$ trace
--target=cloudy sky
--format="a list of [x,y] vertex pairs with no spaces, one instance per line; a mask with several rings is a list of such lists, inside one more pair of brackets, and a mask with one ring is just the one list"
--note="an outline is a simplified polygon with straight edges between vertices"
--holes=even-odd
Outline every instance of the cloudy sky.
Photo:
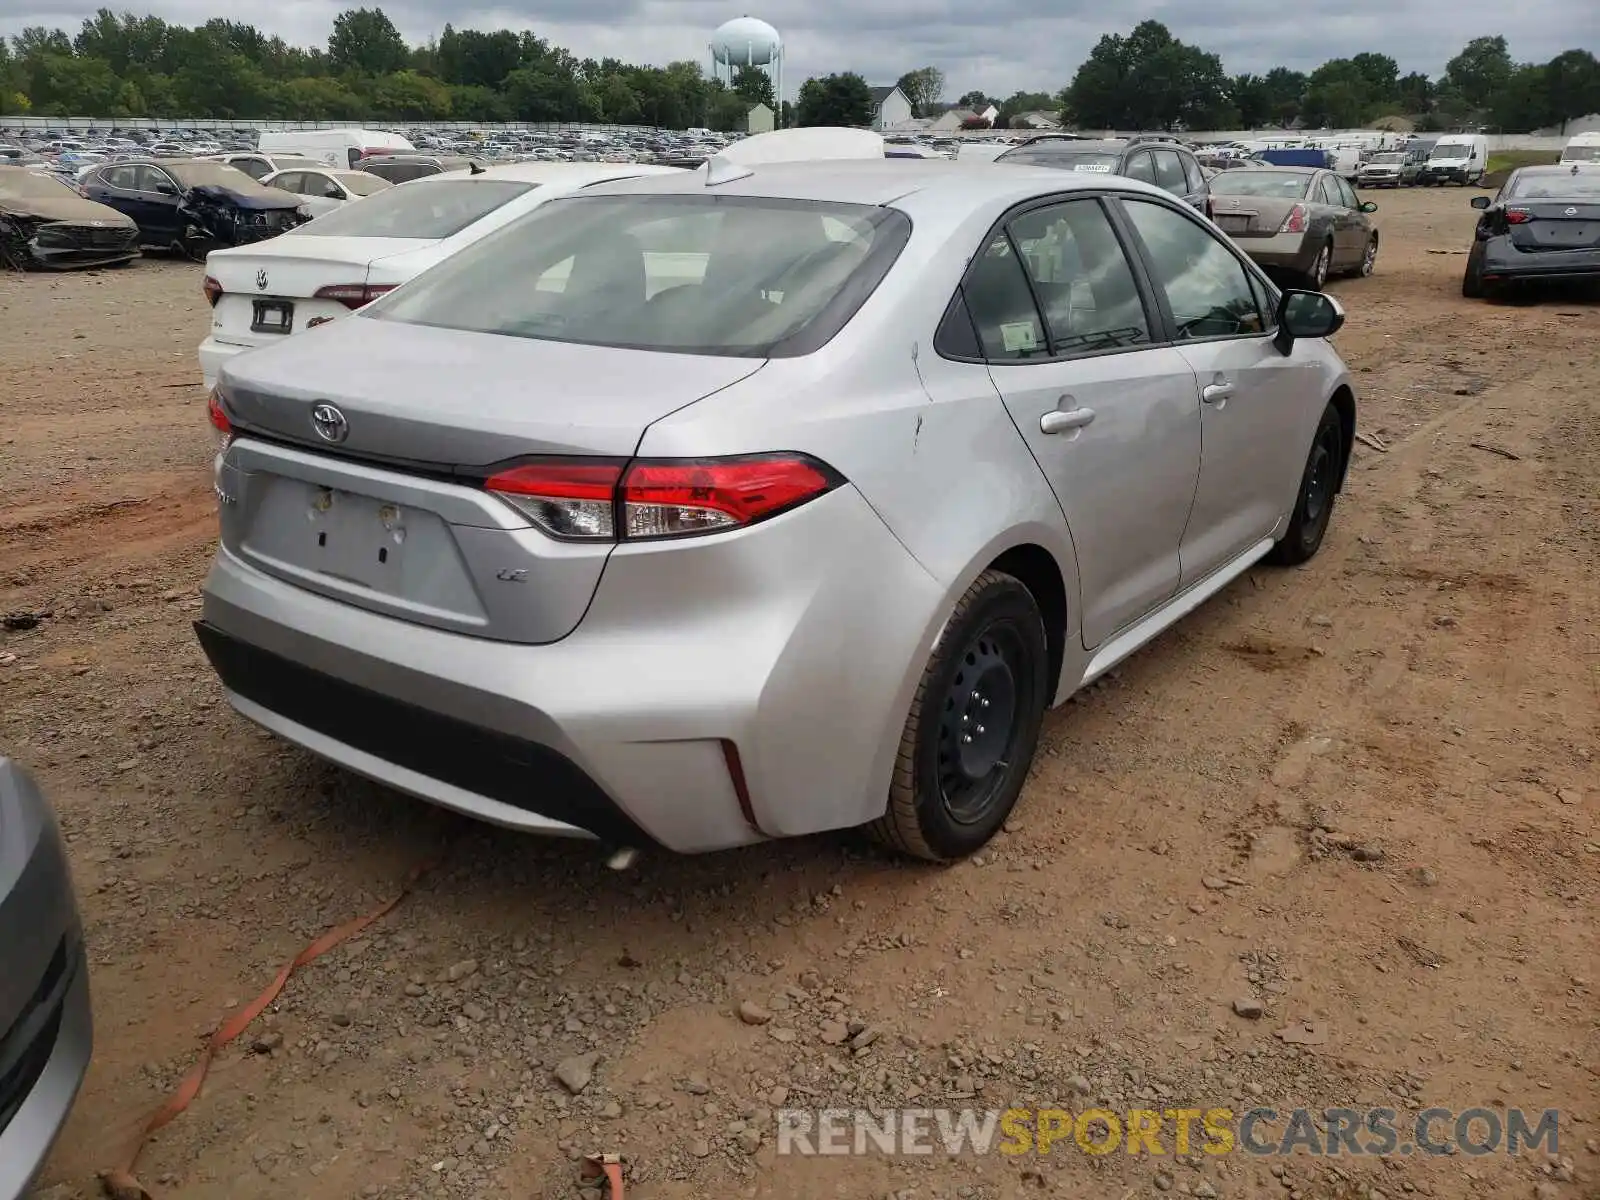
[[[1082,0],[768,0],[749,11],[778,27],[787,44],[786,93],[811,74],[854,69],[874,84],[891,82],[906,69],[932,63],[946,72],[948,100],[973,87],[1001,97],[1017,89],[1058,90],[1102,33],[1124,31],[1146,16],[1164,21],[1178,37],[1220,54],[1229,72],[1264,71],[1279,64],[1309,70],[1325,59],[1378,49],[1398,59],[1402,72],[1420,70],[1434,76],[1471,37],[1506,32],[1514,58],[1541,62],[1564,49],[1600,45],[1600,4],[1593,0],[1522,0],[1510,7],[1499,0],[1340,0],[1330,4],[1273,0],[1135,0],[1112,18],[1106,5]],[[525,8],[481,8],[456,0],[396,0],[382,5],[409,40],[423,41],[448,21],[458,27],[531,29],[579,55],[661,63],[676,59],[707,60],[708,35],[722,21],[746,11],[715,0],[552,0]],[[298,45],[324,45],[335,13],[371,0],[283,0],[258,6],[217,5],[214,0],[146,0],[146,4],[110,4],[154,13],[172,21],[194,25],[219,14],[247,20]],[[0,0],[0,34],[34,23],[75,30],[96,5],[94,0]]]

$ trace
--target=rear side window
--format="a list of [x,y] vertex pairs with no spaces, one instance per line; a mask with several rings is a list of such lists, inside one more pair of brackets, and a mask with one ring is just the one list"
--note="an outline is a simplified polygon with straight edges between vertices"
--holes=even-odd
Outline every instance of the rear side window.
[[[377,318],[439,327],[630,349],[751,357],[806,353],[836,333],[877,286],[909,237],[909,220],[896,210],[870,206],[787,200],[669,195],[576,197],[552,202],[457,254],[371,310]],[[421,183],[394,192],[439,186]]]
[[973,264],[963,285],[963,291],[981,346],[983,357],[992,361],[1020,360],[1048,355],[1048,340],[1023,267],[1006,233],[999,230]]
[[1344,202],[1338,191],[1336,184],[1331,176],[1324,176],[1319,180],[1318,197],[1322,203],[1335,207],[1342,207]]
[[258,181],[271,172],[271,167],[263,160],[256,158],[247,157],[230,159],[228,163]]
[[1146,152],[1139,152],[1129,157],[1123,173],[1126,177],[1153,184],[1157,181],[1150,154]]
[[1189,194],[1200,193],[1206,191],[1206,183],[1204,174],[1196,158],[1186,154],[1179,154],[1183,166]]
[[1043,313],[1053,355],[1088,353],[1137,345],[1151,340],[1145,311],[1130,264],[1099,201],[1077,200],[1032,210],[1016,218],[1009,227],[1012,243],[1017,249]]
[[306,176],[303,172],[288,172],[275,177],[269,186],[291,193],[304,193]]
[[1153,152],[1155,168],[1155,181],[1158,186],[1176,195],[1185,195],[1188,187],[1181,162],[1177,153],[1169,150],[1158,150]]
[[533,189],[533,184],[501,180],[451,180],[384,189],[361,204],[345,206],[281,236],[332,236],[402,238],[436,240],[455,234],[515,198]]

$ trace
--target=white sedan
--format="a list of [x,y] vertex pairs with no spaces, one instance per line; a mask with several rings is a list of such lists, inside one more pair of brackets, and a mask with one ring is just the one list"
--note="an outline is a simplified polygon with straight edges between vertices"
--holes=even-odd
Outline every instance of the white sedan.
[[631,176],[674,172],[677,168],[632,164],[532,163],[450,172],[393,185],[361,172],[324,171],[329,175],[352,175],[384,185],[379,194],[315,219],[271,241],[214,251],[207,256],[204,289],[213,311],[210,335],[200,344],[199,359],[207,388],[214,387],[220,365],[230,357],[347,314],[548,200],[594,184]]
[[292,193],[303,201],[303,206],[312,217],[322,216],[356,200],[373,195],[394,185],[381,177],[360,171],[319,167],[311,168],[293,166],[267,175],[260,181],[265,185]]

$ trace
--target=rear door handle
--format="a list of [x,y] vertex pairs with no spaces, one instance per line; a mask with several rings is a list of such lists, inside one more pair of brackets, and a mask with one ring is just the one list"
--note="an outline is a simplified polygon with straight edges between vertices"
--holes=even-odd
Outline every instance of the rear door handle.
[[1209,404],[1218,404],[1232,396],[1234,392],[1234,386],[1230,383],[1214,383],[1202,387],[1202,400]]
[[1045,434],[1055,434],[1083,428],[1092,422],[1096,415],[1094,410],[1082,406],[1067,410],[1051,410],[1040,417],[1040,431]]

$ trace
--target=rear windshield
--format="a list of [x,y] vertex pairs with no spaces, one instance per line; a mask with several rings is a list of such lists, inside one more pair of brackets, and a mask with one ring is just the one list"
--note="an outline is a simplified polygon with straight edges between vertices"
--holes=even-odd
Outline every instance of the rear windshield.
[[1047,166],[1060,169],[1098,173],[1113,173],[1123,157],[1120,152],[1094,151],[1075,151],[1064,145],[1054,145],[1048,142],[1017,146],[998,156],[995,161]]
[[436,240],[451,236],[535,186],[524,182],[457,180],[419,183],[383,189],[362,205],[346,205],[284,235],[401,238]]
[[1313,176],[1307,174],[1239,169],[1218,176],[1210,181],[1210,190],[1213,195],[1226,195],[1289,199],[1302,199]]
[[392,186],[391,182],[374,175],[358,171],[340,172],[336,178],[351,192],[358,196],[369,196]]
[[804,353],[802,335],[817,321],[816,333],[841,327],[877,285],[905,242],[910,222],[898,211],[870,206],[764,198],[664,195],[571,198],[553,201],[442,263],[367,311],[382,319],[454,329],[621,348],[732,356]]
[[1507,193],[1508,198],[1527,199],[1576,199],[1589,200],[1600,198],[1600,172],[1585,171],[1577,174],[1568,172],[1531,175],[1521,174],[1511,180]]
[[362,168],[365,173],[369,173],[394,183],[404,183],[412,180],[442,173],[441,168],[431,163],[420,162],[416,163],[390,163],[368,164]]
[[1600,145],[1592,145],[1588,146],[1568,146],[1563,152],[1561,162],[1583,162],[1600,163]]

